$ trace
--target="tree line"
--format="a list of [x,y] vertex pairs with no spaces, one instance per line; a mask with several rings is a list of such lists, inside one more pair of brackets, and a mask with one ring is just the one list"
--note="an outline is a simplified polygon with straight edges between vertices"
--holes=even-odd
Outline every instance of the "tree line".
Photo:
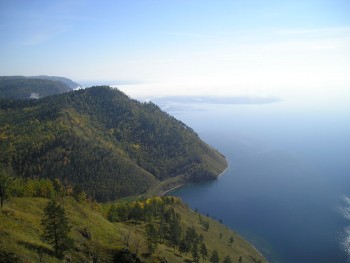
[[0,166],[0,207],[3,207],[5,201],[13,197],[38,197],[50,199],[59,197],[70,196],[74,197],[78,202],[83,202],[87,201],[87,195],[79,185],[71,186],[70,185],[66,186],[61,183],[59,179],[35,178],[30,178],[26,179],[13,176],[11,169]]

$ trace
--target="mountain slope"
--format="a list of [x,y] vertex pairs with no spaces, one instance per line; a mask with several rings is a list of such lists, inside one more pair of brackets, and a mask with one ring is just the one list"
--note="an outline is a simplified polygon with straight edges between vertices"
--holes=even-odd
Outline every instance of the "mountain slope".
[[25,177],[41,177],[58,178],[67,185],[75,185],[79,184],[88,195],[101,201],[112,200],[116,198],[143,193],[160,182],[170,178],[179,177],[185,182],[192,182],[216,178],[227,166],[226,160],[222,155],[200,140],[197,134],[184,124],[160,110],[154,103],[141,103],[128,97],[118,90],[103,86],[90,88],[48,97],[39,100],[15,101],[0,101],[0,149],[4,154],[0,156],[0,163],[11,166],[18,176]]

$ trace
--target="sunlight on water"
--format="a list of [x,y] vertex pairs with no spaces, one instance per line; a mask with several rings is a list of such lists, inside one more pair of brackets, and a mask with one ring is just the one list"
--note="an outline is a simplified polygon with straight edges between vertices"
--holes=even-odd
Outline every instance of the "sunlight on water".
[[342,214],[345,218],[350,220],[350,197],[346,196],[343,196],[342,199],[344,206],[340,208]]
[[[344,250],[348,257],[347,262],[350,262],[350,226],[346,226],[348,227],[345,227],[343,235],[342,235],[340,244],[342,249]],[[340,207],[340,211],[344,218],[350,220],[350,197],[346,196],[343,196],[342,199],[342,206]]]

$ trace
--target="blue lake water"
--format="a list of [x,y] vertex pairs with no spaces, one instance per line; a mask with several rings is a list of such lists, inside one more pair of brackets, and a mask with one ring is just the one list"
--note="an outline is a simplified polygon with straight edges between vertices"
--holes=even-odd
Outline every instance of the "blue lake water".
[[171,194],[179,196],[194,209],[218,219],[254,244],[270,262],[304,263],[321,262],[349,262],[350,220],[350,180],[350,112],[346,105],[319,108],[308,105],[301,106],[291,102],[280,102],[263,105],[207,105],[203,104],[189,105],[172,105],[170,113],[194,129],[200,137],[225,155],[229,163],[228,171],[216,181],[192,185],[172,192]]

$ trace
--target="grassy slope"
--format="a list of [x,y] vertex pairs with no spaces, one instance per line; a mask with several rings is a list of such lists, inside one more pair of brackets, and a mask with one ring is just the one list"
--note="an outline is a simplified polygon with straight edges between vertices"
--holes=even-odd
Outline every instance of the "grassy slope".
[[[41,198],[13,198],[9,203],[5,205],[0,214],[0,234],[3,238],[0,239],[0,251],[12,252],[18,256],[22,262],[39,262],[39,254],[37,251],[40,249],[44,251],[43,256],[43,262],[61,262],[51,255],[53,251],[49,246],[40,240],[40,235],[42,232],[42,228],[40,224],[43,214],[43,210],[49,200]],[[109,250],[120,244],[120,236],[118,228],[108,221],[98,212],[99,206],[93,208],[88,204],[79,204],[72,199],[64,199],[64,208],[72,226],[71,236],[75,241],[75,247],[82,251],[83,243],[89,243],[89,247],[95,245],[99,248],[99,243],[103,244],[100,249]],[[83,237],[78,230],[84,230],[85,226],[92,235],[91,242]],[[85,258],[84,252],[78,252],[74,251],[71,256],[77,260]]]
[[[111,262],[110,253],[112,249],[120,248],[126,246],[125,237],[129,236],[129,250],[134,251],[138,248],[138,252],[139,256],[146,251],[146,247],[144,231],[144,225],[137,225],[126,223],[112,223],[106,220],[102,214],[106,205],[102,206],[95,203],[79,204],[71,198],[64,198],[63,202],[67,215],[73,227],[71,232],[71,236],[75,242],[75,249],[69,252],[69,257],[75,262],[85,262],[93,254],[97,255],[102,262]],[[48,200],[40,198],[12,198],[4,207],[0,212],[0,256],[5,250],[8,255],[12,253],[17,256],[20,260],[19,262],[39,262],[39,250],[43,251],[42,256],[42,262],[61,262],[51,255],[52,251],[51,247],[41,241],[40,236],[42,229],[40,224],[44,208]],[[185,226],[193,226],[199,234],[204,235],[204,240],[210,252],[214,249],[218,250],[221,260],[227,255],[230,255],[234,262],[238,262],[239,255],[243,257],[243,262],[266,262],[258,252],[236,234],[229,230],[225,226],[203,216],[204,219],[210,221],[210,227],[208,232],[204,231],[199,224],[198,215],[183,205],[178,205],[174,208],[181,214],[182,222]],[[184,262],[185,259],[190,259],[190,255],[180,255],[177,251],[174,255],[173,249],[162,244],[157,247],[155,255],[149,258],[141,258],[146,262],[157,262],[157,258],[161,258],[165,257],[169,262]],[[93,238],[89,239],[86,238],[80,233],[86,228]],[[234,242],[232,247],[228,245],[228,239],[233,236]],[[219,237],[222,232],[222,238]]]

